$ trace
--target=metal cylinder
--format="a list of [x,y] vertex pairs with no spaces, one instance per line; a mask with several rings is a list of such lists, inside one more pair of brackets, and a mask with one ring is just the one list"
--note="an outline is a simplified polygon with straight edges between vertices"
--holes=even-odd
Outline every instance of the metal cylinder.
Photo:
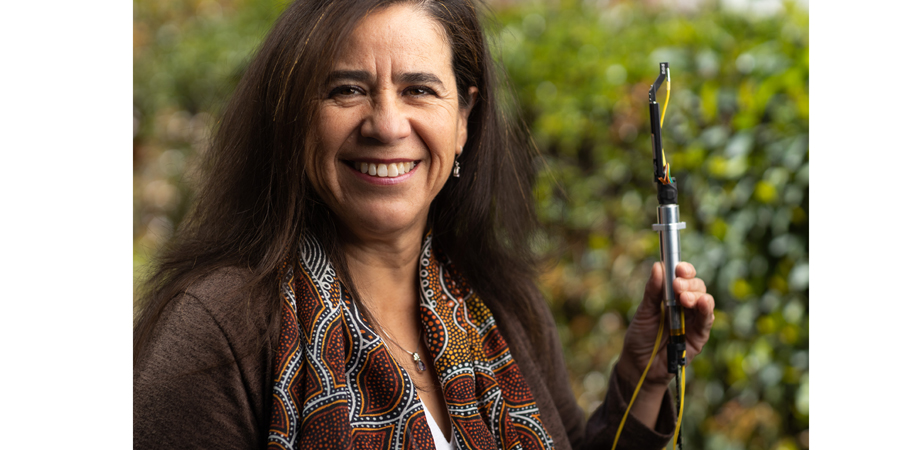
[[653,230],[658,231],[660,244],[660,258],[664,267],[664,299],[670,318],[670,330],[681,330],[680,309],[674,293],[673,282],[676,276],[676,266],[681,261],[680,248],[679,230],[686,228],[686,224],[679,221],[679,207],[675,204],[667,204],[658,206],[658,224],[653,224]]

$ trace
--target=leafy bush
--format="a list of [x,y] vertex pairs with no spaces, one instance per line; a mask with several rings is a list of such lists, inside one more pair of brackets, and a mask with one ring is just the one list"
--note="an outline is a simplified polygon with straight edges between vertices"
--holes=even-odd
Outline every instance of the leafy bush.
[[672,86],[663,133],[665,151],[680,189],[679,203],[688,228],[681,234],[683,259],[693,263],[717,301],[716,320],[710,342],[690,367],[684,427],[689,448],[807,448],[808,404],[808,17],[789,2],[784,14],[758,18],[709,8],[683,14],[624,2],[604,8],[564,0],[556,6],[542,3],[499,10],[500,38],[495,42],[520,101],[523,115],[544,158],[537,191],[540,216],[547,229],[545,241],[553,259],[541,282],[556,316],[575,390],[583,407],[590,410],[603,399],[605,382],[658,252],[657,234],[651,230],[656,210],[647,93],[658,72],[658,61],[670,61]]

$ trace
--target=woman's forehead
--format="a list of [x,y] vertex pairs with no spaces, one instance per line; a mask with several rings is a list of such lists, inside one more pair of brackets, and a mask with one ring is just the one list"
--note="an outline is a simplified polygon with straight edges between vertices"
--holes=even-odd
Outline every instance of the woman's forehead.
[[407,5],[396,5],[376,12],[362,19],[344,41],[334,62],[333,71],[366,71],[372,74],[382,71],[397,73],[425,73],[452,72],[451,59],[451,49],[442,26],[421,9]]

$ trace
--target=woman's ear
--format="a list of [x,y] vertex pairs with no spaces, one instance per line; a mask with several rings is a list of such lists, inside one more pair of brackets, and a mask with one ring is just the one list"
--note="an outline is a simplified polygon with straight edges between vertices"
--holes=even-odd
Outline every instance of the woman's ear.
[[467,132],[468,117],[474,107],[478,97],[478,88],[470,86],[468,93],[468,100],[465,106],[461,106],[460,108],[458,120],[458,133],[456,155],[460,155],[466,142],[468,133]]

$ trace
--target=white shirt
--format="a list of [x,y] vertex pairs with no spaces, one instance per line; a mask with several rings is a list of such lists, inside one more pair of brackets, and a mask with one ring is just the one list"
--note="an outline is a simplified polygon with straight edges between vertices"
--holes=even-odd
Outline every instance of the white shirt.
[[434,441],[437,450],[457,450],[458,448],[451,431],[450,436],[450,441],[447,440],[428,409],[423,402],[422,403],[427,422],[431,431]]

